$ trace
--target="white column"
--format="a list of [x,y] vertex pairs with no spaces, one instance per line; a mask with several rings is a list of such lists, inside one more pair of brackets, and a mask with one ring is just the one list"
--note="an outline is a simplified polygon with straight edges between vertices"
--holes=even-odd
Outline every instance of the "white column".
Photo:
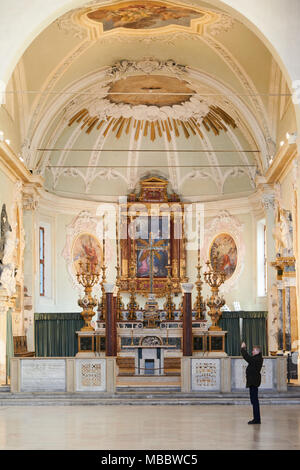
[[34,351],[34,317],[35,295],[39,295],[35,293],[35,284],[37,264],[37,252],[38,242],[36,239],[36,219],[37,197],[33,192],[27,193],[26,188],[23,197],[23,218],[24,228],[26,236],[26,240],[24,252],[24,286],[27,290],[24,296],[24,327],[27,338],[27,345],[28,351]]
[[271,262],[275,261],[276,257],[275,241],[274,239],[273,232],[275,225],[275,197],[273,192],[269,192],[262,195],[262,202],[265,214],[266,226],[266,242],[267,272],[267,285],[268,307],[268,347],[269,351],[277,351],[278,347],[277,334],[278,328],[277,324],[274,324],[275,317],[278,313],[278,307],[274,302],[274,294],[277,290],[276,269],[272,267]]

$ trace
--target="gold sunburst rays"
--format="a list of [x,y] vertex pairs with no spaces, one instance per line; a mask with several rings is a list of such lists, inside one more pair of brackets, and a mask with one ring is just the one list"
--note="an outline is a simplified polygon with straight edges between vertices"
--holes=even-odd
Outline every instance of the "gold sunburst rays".
[[82,123],[80,128],[88,134],[94,129],[101,132],[105,136],[110,132],[114,133],[118,140],[124,133],[128,135],[131,129],[134,133],[134,138],[137,142],[141,133],[145,137],[149,136],[152,142],[158,137],[162,137],[163,132],[170,143],[173,134],[176,138],[183,136],[187,139],[197,134],[203,139],[202,126],[207,132],[212,131],[215,135],[219,135],[222,131],[226,132],[229,126],[233,128],[237,127],[235,121],[231,116],[218,106],[210,106],[210,109],[206,116],[202,119],[201,123],[193,117],[183,120],[168,117],[167,119],[158,119],[153,121],[147,120],[142,120],[120,116],[119,118],[108,115],[106,119],[102,119],[97,116],[91,116],[86,108],[79,111],[69,120],[68,126],[72,126],[75,123]]

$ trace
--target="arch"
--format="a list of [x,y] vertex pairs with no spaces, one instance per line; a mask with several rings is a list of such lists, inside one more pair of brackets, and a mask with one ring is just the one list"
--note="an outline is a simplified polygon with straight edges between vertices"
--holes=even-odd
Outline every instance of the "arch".
[[[258,0],[249,1],[245,0],[209,0],[209,4],[224,11],[240,21],[262,40],[280,65],[287,81],[291,88],[291,81],[300,76],[300,65],[293,60],[293,49],[296,57],[297,51],[296,37],[299,28],[300,8],[298,0],[290,0],[288,9],[285,3],[280,0],[266,0],[266,9],[273,12],[273,15],[264,15],[262,11],[262,2]],[[71,10],[85,5],[87,0],[43,0],[43,9],[37,0],[31,0],[31,5],[24,6],[23,0],[13,0],[1,6],[1,15],[3,24],[15,23],[11,31],[7,28],[2,29],[3,39],[0,32],[0,55],[3,61],[0,65],[0,81],[2,87],[6,85],[18,61],[26,49],[37,36],[48,26],[59,17]],[[278,36],[278,25],[270,22],[275,20],[279,22],[286,21],[286,37]],[[15,24],[16,16],[20,21],[18,28]],[[22,15],[17,14],[21,8]]]

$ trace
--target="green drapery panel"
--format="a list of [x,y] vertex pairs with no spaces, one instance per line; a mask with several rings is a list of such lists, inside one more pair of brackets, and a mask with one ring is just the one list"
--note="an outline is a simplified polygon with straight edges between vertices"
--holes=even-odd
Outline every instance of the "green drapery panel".
[[239,316],[235,316],[229,317],[227,315],[223,314],[219,322],[219,326],[225,331],[227,331],[225,338],[225,349],[226,353],[230,356],[240,356],[240,343],[241,345],[240,336],[240,323]]
[[84,322],[80,314],[81,313],[35,313],[35,348],[37,357],[74,357],[78,351],[78,342],[76,332],[80,330],[84,324]]
[[12,310],[8,308],[6,319],[7,319],[6,324],[6,376],[10,378],[10,359],[15,356],[14,355],[14,345],[13,341],[12,322]]
[[[84,324],[80,313],[35,313],[35,348],[37,357],[74,357],[78,351],[78,344],[76,332],[80,330]],[[267,356],[267,333],[266,324],[267,312],[250,312],[240,311],[238,312],[223,312],[219,325],[223,330],[228,331],[225,341],[225,350],[228,355],[233,356],[239,356],[241,343],[240,320],[242,318],[242,340],[246,343],[248,351],[251,351],[253,345],[261,345],[263,354]]]
[[242,339],[246,344],[248,352],[252,351],[253,346],[258,345],[261,347],[262,352],[263,356],[268,354],[267,345],[267,328],[266,319],[267,315],[266,314],[259,317],[253,317],[249,316],[243,317]]
[[245,341],[248,351],[252,351],[252,345],[261,345],[263,354],[267,356],[267,333],[266,324],[267,312],[248,312],[244,311],[228,312],[227,311],[222,314],[219,325],[223,330],[228,332],[225,338],[225,351],[230,356],[240,356],[241,335],[240,326],[240,318],[242,321],[242,341]]

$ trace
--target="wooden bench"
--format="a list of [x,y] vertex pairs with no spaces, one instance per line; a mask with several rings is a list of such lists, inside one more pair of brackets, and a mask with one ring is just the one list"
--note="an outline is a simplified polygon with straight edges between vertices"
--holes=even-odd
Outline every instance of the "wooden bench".
[[119,369],[119,371],[118,375],[123,376],[130,376],[135,374],[135,358],[125,357],[117,357],[117,358],[116,362]]
[[179,376],[181,373],[181,359],[179,358],[171,358],[165,357],[164,360],[164,373],[165,375],[174,376]]
[[35,357],[35,351],[28,351],[27,348],[27,340],[26,336],[15,336],[13,337],[14,345],[14,356],[17,357]]

